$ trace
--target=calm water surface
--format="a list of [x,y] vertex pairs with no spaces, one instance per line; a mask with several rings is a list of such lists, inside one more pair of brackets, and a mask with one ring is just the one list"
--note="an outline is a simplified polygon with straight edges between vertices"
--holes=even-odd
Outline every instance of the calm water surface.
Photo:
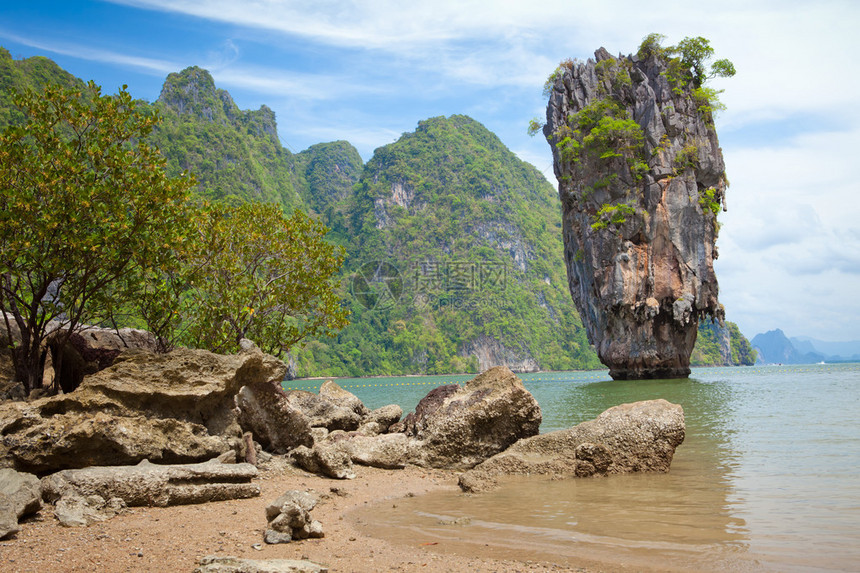
[[[520,377],[541,405],[543,416],[542,432],[569,427],[620,403],[659,398],[683,405],[688,432],[668,474],[615,476],[609,478],[553,481],[526,477],[507,484],[499,491],[473,496],[435,493],[366,509],[356,518],[375,535],[410,544],[433,543],[451,550],[575,564],[585,559],[637,569],[723,571],[860,571],[860,364],[695,369],[689,380],[611,382],[605,372],[525,374]],[[396,402],[408,412],[433,386],[466,381],[470,376],[338,380],[372,408]],[[320,382],[302,381],[298,387],[313,389]],[[449,525],[456,518],[469,518],[466,524]]]

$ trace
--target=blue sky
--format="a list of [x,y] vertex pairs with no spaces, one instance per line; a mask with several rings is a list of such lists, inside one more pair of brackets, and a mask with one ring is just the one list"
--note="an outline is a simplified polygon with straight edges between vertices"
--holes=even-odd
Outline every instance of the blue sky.
[[732,59],[739,73],[733,78],[715,81],[728,108],[716,120],[729,175],[728,212],[721,213],[720,258],[715,264],[728,317],[748,336],[780,327],[790,336],[806,335],[825,340],[860,340],[860,192],[856,167],[860,153],[860,3],[851,0],[682,2],[519,0],[394,1],[390,0],[212,1],[200,0],[4,1],[0,10],[0,43],[17,58],[45,54],[77,77],[92,79],[111,92],[126,83],[133,96],[154,101],[167,74],[195,64],[211,71],[218,87],[228,90],[242,109],[256,109],[264,103],[276,111],[281,142],[295,153],[317,142],[347,139],[367,161],[375,149],[414,129],[419,120],[439,115],[468,114],[495,132],[510,149],[552,178],[551,156],[545,141],[525,135],[528,119],[544,115],[543,81],[563,58],[588,58],[601,45],[613,53],[634,53],[645,34],[659,31],[673,44],[686,36],[706,36],[720,57]]

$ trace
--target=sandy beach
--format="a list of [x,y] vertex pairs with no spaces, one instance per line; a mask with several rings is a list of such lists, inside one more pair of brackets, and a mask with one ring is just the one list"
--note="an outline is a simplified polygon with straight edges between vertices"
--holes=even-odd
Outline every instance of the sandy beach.
[[[129,508],[124,514],[88,527],[66,528],[59,525],[48,505],[37,516],[25,522],[16,537],[0,542],[0,570],[10,572],[53,571],[62,572],[85,571],[192,571],[204,556],[213,555],[257,559],[308,559],[335,572],[416,571],[443,572],[608,571],[604,566],[496,559],[479,553],[451,553],[452,549],[417,538],[411,544],[395,544],[364,534],[350,511],[372,504],[445,489],[457,492],[456,473],[412,467],[401,470],[384,470],[357,466],[355,480],[334,480],[316,476],[282,463],[273,469],[262,471],[258,479],[262,492],[258,498],[186,506]],[[287,490],[306,490],[314,492],[322,499],[311,515],[324,525],[325,538],[269,546],[261,541],[266,524],[264,510],[266,505]]]

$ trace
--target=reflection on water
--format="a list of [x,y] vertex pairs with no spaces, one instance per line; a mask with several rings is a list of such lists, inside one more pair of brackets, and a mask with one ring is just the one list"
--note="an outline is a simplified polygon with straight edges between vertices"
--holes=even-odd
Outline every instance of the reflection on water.
[[[684,406],[687,434],[668,474],[645,474],[593,479],[553,481],[523,478],[508,483],[499,491],[475,496],[431,494],[370,508],[356,516],[371,533],[403,543],[438,542],[440,548],[524,559],[540,559],[575,564],[585,560],[618,564],[637,569],[670,570],[860,571],[860,421],[860,365],[817,366],[697,369],[690,380],[642,381],[611,381],[597,373],[562,373],[522,375],[525,384],[540,402],[544,419],[542,431],[564,428],[592,418],[613,405],[661,397]],[[401,403],[407,410],[417,402],[399,400],[405,393],[379,384],[372,389],[350,389],[364,400]],[[457,518],[470,518],[468,524],[444,525]],[[420,399],[432,385],[415,392]]]

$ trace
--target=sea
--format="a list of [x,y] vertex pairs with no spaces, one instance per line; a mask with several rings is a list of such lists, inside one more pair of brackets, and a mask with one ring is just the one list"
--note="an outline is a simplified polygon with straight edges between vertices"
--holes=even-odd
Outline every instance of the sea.
[[[535,396],[543,413],[542,432],[568,428],[618,404],[661,398],[683,406],[687,433],[667,474],[635,474],[597,478],[553,480],[541,477],[516,478],[496,491],[475,495],[446,492],[431,493],[363,509],[357,519],[367,533],[399,543],[436,546],[466,554],[549,562],[572,567],[585,561],[628,570],[685,571],[860,571],[860,363],[706,368],[694,368],[689,379],[633,381],[612,381],[606,371],[520,374],[526,388]],[[398,403],[407,413],[436,385],[464,383],[471,375],[336,380],[371,408]],[[294,388],[317,390],[321,381],[307,380],[287,383]]]

